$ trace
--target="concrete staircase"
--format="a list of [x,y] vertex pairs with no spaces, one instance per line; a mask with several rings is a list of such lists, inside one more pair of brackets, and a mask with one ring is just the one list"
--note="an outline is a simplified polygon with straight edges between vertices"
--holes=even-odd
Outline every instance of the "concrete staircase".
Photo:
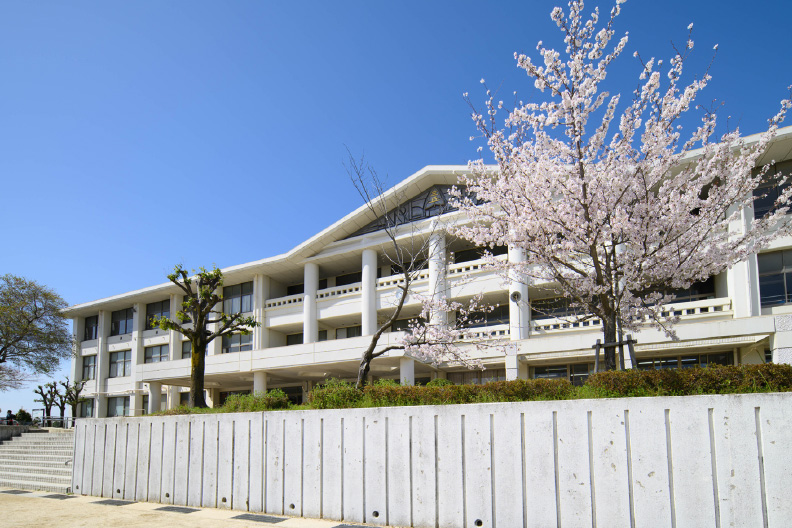
[[73,430],[57,429],[53,428],[24,433],[0,444],[0,487],[27,490],[38,490],[59,493],[70,493],[72,470],[74,435]]

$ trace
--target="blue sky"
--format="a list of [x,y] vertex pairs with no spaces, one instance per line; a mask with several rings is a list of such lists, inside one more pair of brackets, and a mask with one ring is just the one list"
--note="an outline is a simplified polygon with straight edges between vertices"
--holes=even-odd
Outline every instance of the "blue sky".
[[[483,101],[482,77],[509,102],[515,90],[527,100],[533,92],[523,73],[514,66],[514,51],[532,53],[538,40],[560,49],[559,33],[548,14],[556,2],[401,1],[271,2],[145,1],[8,1],[0,4],[0,176],[2,184],[0,272],[21,275],[55,288],[71,305],[163,282],[174,263],[224,267],[283,253],[362,204],[345,171],[346,148],[366,159],[393,184],[429,164],[463,164],[476,156],[475,132],[462,92],[469,92],[473,101]],[[612,87],[627,95],[636,85],[639,67],[631,52],[668,59],[672,42],[683,44],[692,21],[696,50],[686,72],[700,75],[719,43],[712,81],[701,101],[725,101],[720,113],[747,134],[760,131],[787,93],[792,62],[785,23],[792,18],[789,2],[665,1],[660,3],[632,0],[624,4],[616,33],[631,32],[628,49],[608,79]],[[0,394],[0,408],[34,408],[32,388]],[[612,4],[588,2],[587,11],[598,4],[606,14]]]

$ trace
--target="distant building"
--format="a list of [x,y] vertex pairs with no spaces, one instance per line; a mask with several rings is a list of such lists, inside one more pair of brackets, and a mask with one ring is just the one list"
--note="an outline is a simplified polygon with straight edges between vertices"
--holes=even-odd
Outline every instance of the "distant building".
[[[206,391],[212,406],[221,403],[228,394],[279,387],[297,402],[317,383],[332,377],[354,380],[362,350],[396,299],[398,273],[383,254],[389,246],[380,221],[364,206],[284,254],[224,269],[225,285],[223,295],[228,312],[245,311],[263,324],[252,335],[211,342],[206,360]],[[487,303],[498,306],[480,319],[480,339],[510,340],[517,346],[507,355],[495,347],[480,352],[471,346],[470,355],[480,357],[487,369],[474,372],[449,363],[435,368],[394,351],[372,362],[372,377],[400,379],[408,383],[422,383],[440,376],[460,384],[519,378],[564,378],[581,383],[594,369],[593,343],[602,336],[598,320],[569,324],[564,302],[548,293],[548,285],[538,288],[506,283],[482,266],[480,249],[429,228],[437,218],[446,223],[465,221],[448,203],[448,190],[465,166],[427,166],[384,194],[390,215],[411,226],[412,237],[434,236],[446,254],[433,257],[414,287],[427,294],[431,284],[446,292],[447,297],[463,299],[483,291]],[[780,239],[765,251],[678,295],[670,310],[681,318],[676,342],[657,330],[647,329],[637,334],[636,354],[639,368],[683,368],[698,365],[792,362],[792,238]],[[189,347],[179,333],[150,328],[149,317],[179,311],[183,296],[174,285],[166,283],[71,307],[67,312],[80,343],[78,356],[72,361],[72,379],[86,380],[81,416],[140,415],[157,408],[173,407],[186,400],[190,377]],[[792,126],[783,129],[761,162],[776,160],[775,171],[792,173]],[[401,318],[381,340],[382,345],[399,341],[408,319],[418,316],[421,307],[409,297]],[[759,198],[745,212],[742,230],[753,216],[764,214],[773,202]],[[499,258],[509,258],[506,248],[494,249]],[[520,293],[518,302],[510,301],[515,291]],[[775,192],[771,181],[765,188]]]

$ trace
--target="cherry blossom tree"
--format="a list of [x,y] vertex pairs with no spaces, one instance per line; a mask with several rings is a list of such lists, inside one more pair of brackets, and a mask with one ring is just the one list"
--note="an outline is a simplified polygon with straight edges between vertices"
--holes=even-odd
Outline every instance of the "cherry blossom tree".
[[[540,63],[523,54],[514,54],[518,66],[532,79],[538,97],[535,102],[519,102],[501,122],[497,120],[504,106],[487,88],[486,110],[472,115],[484,137],[498,167],[493,169],[481,160],[470,163],[470,174],[459,179],[483,204],[460,198],[461,206],[473,223],[456,229],[456,233],[478,244],[507,244],[524,251],[524,262],[490,262],[506,276],[517,277],[529,284],[552,287],[577,310],[601,321],[605,343],[615,343],[618,328],[634,331],[650,323],[674,338],[673,321],[662,308],[674,289],[682,289],[722,272],[791,230],[785,216],[791,189],[782,192],[773,212],[759,219],[748,218],[754,190],[762,183],[764,172],[751,173],[773,137],[791,102],[782,100],[779,113],[770,119],[768,129],[752,142],[742,139],[738,129],[715,138],[716,113],[699,109],[695,101],[710,80],[709,72],[687,84],[682,79],[684,62],[693,49],[691,23],[686,44],[665,63],[654,58],[645,61],[635,52],[640,67],[639,84],[629,103],[620,106],[621,96],[604,91],[607,69],[626,50],[628,35],[615,40],[614,24],[624,0],[618,0],[603,25],[596,10],[585,18],[583,1],[572,0],[567,14],[558,6],[550,14],[563,35],[563,52],[537,44]],[[686,132],[681,123],[687,112],[700,110],[700,120]],[[612,345],[605,348],[605,368],[615,369],[615,350]]]

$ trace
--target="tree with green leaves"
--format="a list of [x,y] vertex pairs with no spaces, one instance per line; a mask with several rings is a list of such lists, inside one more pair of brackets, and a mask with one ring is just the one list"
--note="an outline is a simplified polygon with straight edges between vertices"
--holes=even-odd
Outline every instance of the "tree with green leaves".
[[0,276],[0,391],[4,388],[19,388],[19,384],[31,374],[50,374],[56,370],[61,360],[69,357],[72,353],[72,338],[66,326],[66,320],[62,312],[68,304],[54,291],[33,281],[10,274]]
[[223,273],[216,267],[209,271],[202,267],[192,277],[180,264],[166,277],[184,293],[182,309],[175,314],[173,318],[155,317],[153,321],[160,329],[177,331],[186,337],[191,343],[191,376],[189,406],[203,408],[207,407],[204,396],[205,355],[208,344],[217,338],[236,335],[249,335],[254,327],[259,325],[255,318],[239,313],[226,314],[221,310],[214,310],[218,304],[222,305]]

